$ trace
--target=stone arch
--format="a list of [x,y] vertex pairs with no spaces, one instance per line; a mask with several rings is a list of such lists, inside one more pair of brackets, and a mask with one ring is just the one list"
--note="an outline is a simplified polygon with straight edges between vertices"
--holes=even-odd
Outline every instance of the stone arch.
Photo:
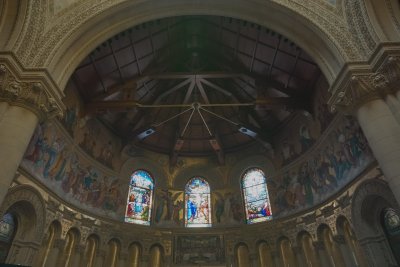
[[380,40],[389,41],[399,41],[400,25],[400,5],[399,1],[395,0],[387,0],[383,1],[379,0],[367,0],[358,2],[364,3],[365,12],[369,20],[365,22],[375,30],[376,34]]
[[[35,55],[34,64],[48,66],[52,75],[62,89],[77,65],[97,46],[112,36],[135,25],[145,22],[171,16],[190,15],[213,15],[230,17],[244,20],[260,24],[284,35],[302,47],[315,60],[331,84],[347,59],[361,59],[358,44],[354,42],[352,36],[343,32],[344,28],[336,24],[324,25],[322,17],[315,15],[312,19],[308,17],[309,13],[303,10],[304,13],[296,12],[294,6],[289,8],[283,4],[278,4],[270,1],[254,2],[250,5],[244,0],[236,1],[234,5],[229,1],[214,1],[210,0],[198,2],[189,2],[182,0],[177,0],[166,3],[156,1],[148,1],[144,2],[126,1],[112,7],[94,9],[88,18],[81,14],[84,10],[74,10],[75,14],[70,14],[69,19],[59,20],[62,25],[58,25],[42,39],[52,40],[49,44],[44,40],[39,47],[40,51]],[[313,4],[309,3],[307,9]]]
[[28,0],[16,0],[12,1],[0,1],[0,36],[3,36],[0,40],[0,50],[6,50],[10,49],[20,36],[26,17],[28,9]]
[[120,176],[122,181],[126,181],[126,191],[122,192],[128,194],[128,187],[132,173],[138,170],[144,170],[150,174],[154,181],[155,188],[165,188],[167,185],[167,175],[160,165],[156,162],[144,157],[134,157],[136,158],[131,158],[126,161],[122,166],[120,170]]
[[369,179],[360,184],[355,191],[353,195],[351,210],[353,226],[354,225],[358,226],[353,229],[367,260],[377,266],[387,266],[393,264],[395,266],[396,262],[391,251],[390,246],[384,232],[381,222],[381,216],[384,209],[389,207],[399,211],[400,209],[398,204],[386,181],[379,179]]
[[370,179],[360,184],[354,192],[351,207],[351,213],[353,225],[358,225],[354,230],[358,239],[362,239],[372,233],[378,234],[379,233],[383,233],[380,224],[380,215],[385,207],[391,207],[396,210],[400,210],[399,206],[391,190],[385,181],[377,179]]
[[223,188],[223,182],[224,178],[220,172],[219,173],[215,166],[211,166],[207,164],[202,164],[202,165],[190,167],[188,168],[184,168],[177,173],[173,182],[173,188],[184,191],[187,184],[192,178],[196,177],[200,177],[206,180],[210,187],[211,192],[219,189]]
[[9,189],[9,190],[0,208],[0,216],[3,216],[6,212],[11,211],[16,215],[20,229],[17,231],[16,238],[20,237],[24,240],[40,244],[41,241],[45,232],[45,220],[46,216],[45,203],[39,191],[32,187],[27,185],[20,185]]
[[241,183],[243,176],[247,170],[254,168],[259,169],[263,171],[267,179],[267,184],[269,178],[275,174],[275,168],[271,160],[261,155],[255,155],[253,156],[249,156],[239,160],[235,162],[228,175],[229,183],[236,186],[241,190]]

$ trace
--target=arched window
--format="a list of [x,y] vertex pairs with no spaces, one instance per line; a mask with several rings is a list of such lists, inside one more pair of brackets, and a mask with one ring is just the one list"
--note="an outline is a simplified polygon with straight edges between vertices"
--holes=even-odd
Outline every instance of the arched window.
[[244,198],[247,223],[250,224],[270,220],[272,219],[272,214],[268,191],[266,182],[266,178],[264,174],[260,169],[256,168],[252,168],[247,170],[244,174],[242,178],[242,187]]
[[150,225],[151,211],[153,195],[154,183],[152,178],[149,173],[143,170],[136,170],[131,176],[128,194],[127,204],[125,216],[125,222],[146,225]]
[[4,263],[7,257],[9,249],[10,249],[16,230],[16,221],[13,215],[9,213],[7,213],[1,218],[0,223],[0,263]]
[[210,188],[208,183],[204,179],[199,177],[195,177],[190,180],[187,184],[185,190],[185,227],[211,227],[211,221]]

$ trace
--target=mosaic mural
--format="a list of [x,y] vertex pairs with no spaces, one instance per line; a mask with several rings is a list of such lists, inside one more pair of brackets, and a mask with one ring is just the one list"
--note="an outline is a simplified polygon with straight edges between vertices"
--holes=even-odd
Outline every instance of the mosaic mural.
[[290,214],[310,207],[323,201],[336,192],[356,177],[370,164],[375,160],[366,140],[360,128],[355,120],[345,117],[340,117],[334,124],[335,127],[326,135],[321,138],[315,148],[309,155],[304,157],[281,169],[278,174],[271,177],[267,177],[268,188],[271,194],[272,208],[275,216],[281,216]]
[[106,169],[100,164],[94,164],[93,160],[89,158],[77,148],[71,139],[66,137],[57,122],[49,122],[38,126],[31,140],[21,165],[27,171],[65,200],[80,207],[100,215],[106,215],[120,220],[124,211],[125,205],[127,186],[121,183],[116,174]]

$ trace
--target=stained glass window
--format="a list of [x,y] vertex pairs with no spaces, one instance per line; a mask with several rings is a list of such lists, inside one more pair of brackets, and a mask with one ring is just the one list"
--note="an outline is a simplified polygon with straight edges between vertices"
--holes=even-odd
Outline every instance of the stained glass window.
[[0,223],[0,262],[5,262],[15,232],[16,226],[15,220],[13,215],[9,213],[7,213],[1,218]]
[[153,195],[154,183],[152,178],[149,173],[143,170],[136,170],[131,176],[128,195],[126,211],[125,216],[125,222],[146,225],[150,225],[151,211]]
[[270,220],[272,219],[272,214],[268,191],[267,187],[266,178],[264,174],[260,169],[256,168],[252,168],[247,170],[244,174],[242,178],[242,187],[244,198],[245,203],[246,219],[248,224],[260,222]]
[[187,184],[185,190],[185,227],[211,227],[211,221],[210,188],[208,183],[204,179],[199,177],[195,177],[190,180]]

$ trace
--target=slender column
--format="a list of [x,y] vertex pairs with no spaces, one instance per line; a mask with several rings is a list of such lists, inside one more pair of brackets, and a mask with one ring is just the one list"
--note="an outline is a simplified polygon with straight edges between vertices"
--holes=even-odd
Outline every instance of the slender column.
[[306,266],[314,267],[318,267],[321,266],[321,265],[318,259],[318,252],[317,248],[313,245],[313,242],[311,236],[307,234],[308,235],[303,235],[301,238],[301,244],[305,259],[306,263]]
[[354,259],[356,266],[366,267],[368,265],[364,256],[364,255],[361,250],[360,246],[348,221],[345,221],[343,225],[344,235],[347,244],[351,247],[352,255]]
[[300,247],[296,246],[297,247],[293,247],[293,251],[295,255],[296,260],[298,265],[296,266],[301,267],[307,267],[307,266],[304,255],[302,252],[302,249]]
[[351,249],[345,241],[345,239],[343,235],[338,235],[334,236],[334,240],[335,240],[343,257],[344,263],[345,261],[345,266],[352,267],[356,266],[352,253],[352,251]]
[[129,248],[129,253],[128,262],[127,266],[132,267],[139,267],[140,257],[140,249],[139,245],[136,244],[132,244]]
[[55,238],[55,232],[54,225],[50,225],[48,232],[43,239],[42,246],[40,252],[36,256],[35,262],[34,266],[43,267],[44,267],[46,262],[48,261],[50,254],[50,252],[54,244]]
[[258,246],[259,262],[260,263],[259,266],[262,267],[270,267],[273,261],[267,243],[263,242]]
[[279,253],[275,251],[273,251],[272,250],[271,255],[273,261],[272,261],[274,265],[274,267],[278,267],[282,266],[280,256],[279,258]]
[[71,260],[71,265],[69,266],[80,266],[81,260],[83,260],[83,253],[85,249],[84,246],[80,245],[78,245],[73,249],[74,253],[73,254],[73,258]]
[[54,244],[52,248],[50,249],[48,259],[43,266],[48,267],[56,266],[57,259],[61,256],[60,253],[64,247],[65,245],[65,240],[60,239],[56,239],[55,241],[54,239]]
[[106,252],[103,250],[98,250],[96,254],[95,265],[93,266],[99,266],[99,267],[103,266],[104,262],[105,262]]
[[317,251],[317,253],[321,267],[329,267],[333,266],[330,258],[326,251],[324,243],[320,241],[316,242],[314,242],[314,246]]
[[127,264],[128,254],[126,253],[120,253],[119,261],[118,263],[118,267],[125,267]]
[[258,261],[258,257],[256,253],[251,253],[249,256],[250,261],[250,265],[248,266],[259,266]]
[[0,178],[0,203],[2,203],[24,154],[33,133],[39,120],[58,114],[61,109],[59,104],[57,104],[55,99],[50,97],[50,93],[45,89],[42,83],[38,82],[22,81],[15,75],[16,71],[0,59],[0,154],[0,167],[1,171]]
[[162,265],[162,255],[161,248],[157,246],[153,246],[150,252],[149,265],[149,267],[161,267]]

